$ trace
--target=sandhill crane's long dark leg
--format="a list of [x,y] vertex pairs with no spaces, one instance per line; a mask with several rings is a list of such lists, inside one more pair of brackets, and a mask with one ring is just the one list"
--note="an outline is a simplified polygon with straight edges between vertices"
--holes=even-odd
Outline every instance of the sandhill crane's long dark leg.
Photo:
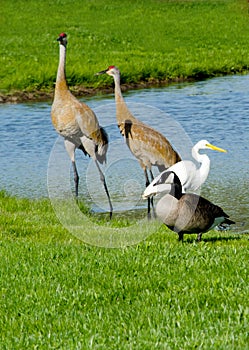
[[[144,171],[146,182],[145,186],[147,187],[150,183],[149,180],[146,168],[145,167]],[[147,213],[148,218],[152,217],[151,216],[150,211],[150,199],[148,196],[147,204],[148,202]]]
[[100,175],[100,179],[104,186],[106,194],[108,199],[110,210],[110,220],[112,217],[113,207],[111,201],[108,189],[106,183],[104,175],[101,169],[100,168],[100,167],[97,160],[95,160],[95,163]]
[[[153,208],[153,200],[152,202],[150,197],[148,197],[148,204],[147,215],[149,220],[151,217],[151,212],[150,208],[152,207],[150,205],[151,203]],[[149,186],[150,183],[148,175],[147,170],[148,169],[144,168],[144,172],[146,181],[146,187]]]
[[75,190],[75,194],[77,198],[78,196],[78,190],[79,180],[79,176],[77,170],[76,164],[75,161],[72,161],[73,170],[74,174]]
[[[153,214],[155,218],[156,216],[156,215],[153,203],[153,197],[148,197],[148,209],[147,213],[149,220],[151,217],[151,206],[153,210]],[[146,180],[146,188],[150,183],[148,175],[147,170],[145,167],[144,172]],[[154,177],[151,169],[148,171],[150,171],[151,181],[153,181]]]
[[78,193],[79,177],[75,161],[75,152],[76,146],[71,141],[67,140],[64,141],[64,142],[66,150],[72,162],[72,164],[74,175],[75,189],[75,193],[76,197],[78,197]]
[[[154,206],[153,196],[150,197],[151,205],[153,210],[153,214],[156,219],[156,214]],[[151,183],[154,179],[154,176],[151,169],[150,169]]]

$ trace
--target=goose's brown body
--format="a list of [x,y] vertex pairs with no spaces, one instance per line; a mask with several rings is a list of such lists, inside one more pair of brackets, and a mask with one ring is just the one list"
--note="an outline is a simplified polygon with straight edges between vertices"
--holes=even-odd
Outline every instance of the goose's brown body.
[[208,200],[198,195],[191,193],[187,193],[183,194],[181,183],[177,175],[173,171],[168,171],[166,174],[170,180],[167,182],[172,184],[171,191],[160,199],[157,204],[156,209],[157,215],[164,223],[168,227],[179,235],[179,240],[183,240],[183,235],[195,233],[198,234],[198,241],[200,241],[202,234],[210,230],[216,226],[228,226],[235,223],[234,221],[230,220],[228,215],[224,212],[222,208],[214,204]]

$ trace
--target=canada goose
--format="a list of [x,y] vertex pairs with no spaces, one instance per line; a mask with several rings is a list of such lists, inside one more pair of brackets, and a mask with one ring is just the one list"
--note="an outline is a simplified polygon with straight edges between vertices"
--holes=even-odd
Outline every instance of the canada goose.
[[159,219],[161,219],[168,228],[177,233],[179,237],[179,241],[183,241],[183,234],[189,234],[196,233],[198,234],[197,239],[199,243],[201,240],[202,234],[210,230],[219,224],[223,228],[231,224],[235,224],[223,210],[223,209],[204,198],[196,194],[190,193],[182,194],[182,186],[178,176],[174,172],[170,171],[165,174],[165,183],[172,186],[169,193],[163,196],[158,202],[156,206],[156,213]]

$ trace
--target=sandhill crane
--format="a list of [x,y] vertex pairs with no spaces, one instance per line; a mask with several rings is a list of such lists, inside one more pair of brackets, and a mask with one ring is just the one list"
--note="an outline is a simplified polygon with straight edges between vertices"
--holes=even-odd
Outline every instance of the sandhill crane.
[[[137,159],[144,172],[147,187],[150,183],[147,170],[149,170],[152,181],[153,179],[152,166],[156,166],[161,172],[182,159],[178,154],[173,148],[167,139],[160,133],[149,126],[143,123],[132,115],[127,106],[122,95],[120,84],[120,72],[116,66],[110,66],[105,70],[95,74],[98,75],[106,73],[114,78],[115,86],[116,117],[121,134],[124,136],[127,145],[132,153]],[[150,216],[150,201],[153,207],[153,199],[148,198],[148,216]]]
[[79,177],[76,166],[75,159],[75,149],[77,148],[82,150],[85,155],[89,155],[94,160],[100,175],[100,179],[104,186],[107,195],[110,208],[110,217],[111,219],[113,209],[104,175],[100,168],[99,163],[103,164],[106,160],[106,154],[108,146],[108,137],[104,129],[99,124],[95,113],[85,104],[80,102],[70,91],[67,84],[65,71],[66,59],[67,36],[65,33],[61,33],[57,40],[59,43],[59,62],[57,74],[54,98],[51,111],[51,116],[53,125],[58,133],[63,136],[66,149],[72,162],[75,185],[75,193],[78,197],[78,189]]
[[215,150],[221,152],[228,152],[221,148],[215,146],[211,144],[206,140],[202,140],[196,143],[192,149],[192,155],[195,160],[200,163],[200,167],[197,168],[196,164],[192,161],[188,160],[181,161],[175,164],[157,176],[146,189],[143,194],[143,198],[147,198],[149,192],[151,197],[151,195],[155,195],[159,192],[169,189],[169,185],[164,183],[168,176],[168,171],[173,171],[177,175],[181,182],[182,188],[182,192],[184,193],[198,190],[201,186],[206,180],[208,176],[210,168],[210,161],[209,157],[205,154],[199,154],[199,150],[204,149],[208,149]]
[[228,215],[223,210],[223,209],[204,198],[196,194],[188,193],[183,194],[180,179],[173,171],[167,171],[165,174],[165,184],[171,185],[171,190],[159,200],[156,206],[156,213],[159,219],[161,219],[168,228],[177,233],[179,237],[179,241],[183,241],[183,235],[196,233],[198,234],[197,241],[201,241],[202,234],[210,230],[216,226],[219,226],[223,228],[235,223],[234,221],[230,220]]

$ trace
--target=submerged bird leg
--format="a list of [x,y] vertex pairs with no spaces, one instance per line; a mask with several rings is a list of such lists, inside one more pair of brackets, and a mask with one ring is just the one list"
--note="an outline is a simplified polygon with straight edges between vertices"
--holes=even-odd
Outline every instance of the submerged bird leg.
[[78,192],[79,176],[77,170],[76,164],[75,161],[72,161],[73,170],[74,174],[75,190],[75,194],[77,198],[78,196]]
[[100,175],[100,179],[103,184],[108,200],[110,209],[110,220],[112,217],[113,207],[111,201],[109,193],[105,179],[104,175],[96,159],[95,162],[95,163]]
[[199,233],[197,236],[197,242],[201,242],[202,234],[203,233]]

